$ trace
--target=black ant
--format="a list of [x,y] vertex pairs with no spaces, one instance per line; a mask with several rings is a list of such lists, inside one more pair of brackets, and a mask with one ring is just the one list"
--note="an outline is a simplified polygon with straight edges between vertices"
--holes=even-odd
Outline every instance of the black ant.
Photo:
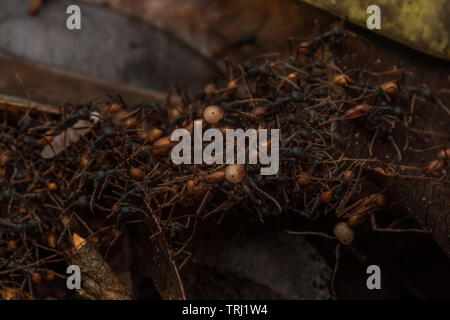
[[285,157],[293,157],[299,159],[306,159],[306,157],[304,149],[298,146],[295,146],[291,148],[279,148],[280,155],[283,160],[284,158]]
[[125,227],[128,220],[130,220],[130,219],[135,211],[132,207],[128,206],[121,206],[118,213],[116,221],[116,228],[120,230],[124,228]]
[[217,57],[221,55],[228,50],[232,50],[239,49],[245,46],[259,46],[258,39],[258,35],[264,26],[269,16],[265,16],[254,29],[247,35],[237,40],[233,41],[229,41],[223,34],[216,31],[220,37],[224,39],[227,43],[221,46],[217,47],[214,51],[214,56]]
[[[32,137],[37,138],[47,138],[56,136],[70,128],[77,130],[81,130],[87,128],[83,126],[74,127],[77,122],[81,120],[89,121],[91,122],[95,121],[91,112],[89,111],[92,107],[92,103],[87,103],[79,106],[75,108],[75,110],[71,116],[67,118],[62,122],[54,126],[41,126],[32,128],[28,130],[28,134]],[[97,114],[96,117],[100,117]]]
[[413,93],[421,95],[427,100],[430,101],[435,101],[436,99],[436,97],[432,91],[428,88],[412,87],[407,88],[410,89],[411,93]]
[[328,42],[333,39],[339,39],[343,37],[345,33],[343,28],[340,26],[335,26],[328,31],[327,31],[314,37],[310,40],[299,38],[290,38],[289,41],[290,52],[292,52],[292,41],[301,41],[297,46],[296,54],[297,60],[300,55],[310,56],[314,54],[322,47],[324,43]]
[[[54,128],[47,128],[50,129],[56,129],[56,130],[61,132],[73,127],[79,120],[90,120],[91,116],[91,112],[88,110],[92,107],[92,103],[87,103],[79,106],[75,108],[75,111],[72,116],[71,116],[66,119],[61,123]],[[77,128],[80,129],[82,128]]]
[[6,221],[2,219],[0,219],[0,227],[3,227],[17,233],[27,232],[27,231],[36,229],[39,225],[37,221],[31,220],[26,223],[19,224]]
[[378,109],[378,111],[385,115],[393,116],[394,117],[400,120],[404,119],[404,116],[405,114],[401,108],[397,106],[396,107],[388,106],[380,106],[376,109]]
[[112,138],[116,136],[117,132],[116,128],[111,124],[104,124],[102,127],[102,134],[93,142],[94,147],[97,146],[102,145],[107,139]]
[[284,97],[280,98],[277,99],[273,105],[274,108],[280,107],[290,102],[304,102],[305,100],[305,99],[304,95],[300,92],[295,90],[295,91],[292,92],[291,96]]
[[383,97],[387,100],[389,101],[391,100],[386,91],[384,90],[383,90],[382,86],[378,85],[373,86],[366,83],[361,82],[357,82],[356,81],[355,86],[361,90],[366,90],[373,93],[378,97]]
[[126,170],[120,169],[111,169],[109,170],[99,170],[93,173],[87,173],[90,175],[98,182],[100,182],[104,180],[105,178],[110,177],[115,177],[117,178],[121,176]]

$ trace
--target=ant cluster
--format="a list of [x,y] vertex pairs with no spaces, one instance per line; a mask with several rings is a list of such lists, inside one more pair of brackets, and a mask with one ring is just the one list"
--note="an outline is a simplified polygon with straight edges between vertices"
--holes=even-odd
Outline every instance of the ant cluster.
[[[52,269],[52,264],[64,259],[71,244],[72,234],[76,232],[98,246],[105,248],[113,244],[128,225],[156,217],[162,230],[170,241],[173,257],[182,266],[186,260],[188,242],[194,237],[197,223],[204,218],[215,219],[219,223],[227,213],[234,212],[262,221],[285,214],[299,215],[308,220],[315,220],[325,216],[334,217],[334,236],[322,234],[347,246],[353,243],[356,228],[388,203],[382,191],[360,198],[366,159],[346,159],[334,146],[330,126],[333,121],[365,121],[367,127],[390,134],[387,124],[404,120],[405,115],[401,109],[380,103],[399,91],[398,82],[392,81],[373,86],[362,84],[338,68],[331,59],[321,59],[321,49],[330,43],[340,41],[347,33],[337,25],[331,31],[307,41],[298,41],[294,54],[284,61],[276,55],[262,55],[241,66],[227,61],[228,79],[223,83],[210,84],[194,98],[182,93],[177,103],[169,96],[166,103],[157,103],[129,105],[120,98],[103,97],[82,105],[64,105],[59,116],[31,109],[18,117],[12,110],[4,111],[0,131],[0,273],[2,289],[23,289],[27,284],[31,295],[33,284],[65,277]],[[170,151],[175,144],[170,137],[175,129],[186,128],[191,134],[195,120],[203,121],[203,129],[278,129],[280,133],[280,168],[275,176],[260,175],[261,164],[175,165],[170,160]],[[429,170],[435,174],[447,164],[448,151],[443,152]],[[294,232],[308,235],[313,232]]]

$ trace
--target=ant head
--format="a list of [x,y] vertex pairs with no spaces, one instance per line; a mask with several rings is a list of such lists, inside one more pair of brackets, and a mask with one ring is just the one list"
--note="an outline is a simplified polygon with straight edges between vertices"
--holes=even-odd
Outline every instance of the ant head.
[[429,88],[425,88],[424,90],[423,88],[423,93],[424,97],[428,100],[434,100],[435,98],[434,94],[433,93]]
[[340,26],[336,26],[331,29],[332,34],[337,37],[340,37],[344,35],[344,31],[342,27]]
[[89,205],[89,197],[87,195],[83,194],[77,198],[76,203],[80,208],[87,208]]
[[76,115],[79,119],[85,120],[89,120],[90,118],[90,112],[85,108],[81,108],[77,110]]
[[94,175],[95,180],[99,181],[103,180],[106,176],[106,172],[103,170],[99,170],[95,172]]
[[112,125],[105,125],[102,129],[102,134],[107,138],[115,136],[116,132],[116,131]]
[[296,146],[292,147],[291,151],[293,156],[297,158],[304,158],[305,156],[304,150],[300,147],[299,146]]

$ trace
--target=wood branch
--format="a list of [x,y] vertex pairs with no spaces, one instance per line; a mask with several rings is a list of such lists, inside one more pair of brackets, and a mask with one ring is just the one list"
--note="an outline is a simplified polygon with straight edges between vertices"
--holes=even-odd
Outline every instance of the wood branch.
[[[370,159],[379,163],[366,166],[371,180],[382,188],[386,188],[386,193],[405,210],[404,214],[413,216],[417,222],[430,232],[435,240],[446,254],[450,257],[450,243],[449,239],[450,223],[450,195],[448,173],[435,175],[426,168],[436,158],[438,151],[449,144],[448,129],[449,117],[445,109],[440,108],[437,99],[422,99],[414,99],[415,106],[411,123],[400,121],[391,130],[389,137],[375,136],[375,132],[364,126],[364,118],[334,122],[331,128],[335,145],[346,157],[356,159]],[[394,65],[398,66],[401,60],[405,70],[414,70],[413,76],[420,77],[432,92],[438,92],[449,85],[449,80],[445,75],[450,66],[433,59],[418,59],[414,56],[407,56],[404,52],[393,49],[387,46],[378,46],[375,39],[372,53],[365,52],[357,57],[351,57],[349,53],[361,50],[363,46],[358,39],[348,39],[342,44],[343,52],[333,51],[338,68],[350,68],[370,70],[377,75],[383,70],[392,70]],[[401,108],[406,116],[411,110],[411,96],[392,95],[392,104]],[[359,80],[370,83],[381,83],[393,78],[382,78],[365,75]],[[442,102],[448,105],[449,98],[441,95]],[[375,57],[384,63],[374,64]],[[438,73],[433,72],[438,66],[442,72]],[[422,149],[429,152],[417,152]]]
[[21,112],[25,112],[28,110],[32,109],[43,112],[55,114],[60,113],[56,107],[39,103],[21,98],[0,94],[0,110],[13,110]]
[[[65,102],[76,103],[83,103],[89,100],[103,95],[114,94],[120,94],[127,103],[136,103],[144,101],[149,102],[164,102],[167,94],[157,91],[137,88],[132,86],[114,83],[97,79],[93,77],[84,76],[77,73],[57,68],[33,64],[13,58],[0,57],[0,69],[3,75],[0,80],[0,86],[3,94],[17,97],[22,99],[21,103],[28,105],[27,101],[32,100],[37,104],[58,106]],[[172,97],[172,102],[177,103],[176,97]],[[55,107],[55,111],[59,110]]]
[[71,263],[80,267],[82,274],[81,280],[82,288],[78,292],[83,299],[96,300],[130,300],[131,297],[116,275],[107,263],[97,251],[94,246],[86,240],[74,232],[73,237],[74,247],[73,254],[70,258]]
[[[164,235],[156,217],[152,215],[142,225],[138,225],[129,226],[130,231],[131,245],[134,249],[134,263],[131,268],[133,273],[150,277],[153,281],[162,299],[167,300],[184,300],[186,297],[180,275],[176,266],[172,258]],[[134,279],[136,282],[140,279]]]

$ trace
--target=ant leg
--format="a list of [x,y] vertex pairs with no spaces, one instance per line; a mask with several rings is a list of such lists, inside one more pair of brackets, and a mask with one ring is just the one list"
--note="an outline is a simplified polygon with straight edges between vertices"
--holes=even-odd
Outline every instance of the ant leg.
[[443,110],[449,115],[450,115],[450,109],[444,105],[442,101],[438,98],[436,97],[435,99],[438,104],[441,108]]
[[276,199],[269,194],[264,191],[257,186],[253,181],[253,180],[250,179],[251,186],[257,191],[266,197],[275,204],[281,214],[282,210],[282,208],[281,206]]
[[340,259],[340,249],[341,245],[342,244],[338,243],[335,250],[335,257],[336,261],[334,267],[331,279],[330,288],[332,296],[335,300],[337,297],[337,295],[335,291],[335,283],[336,275],[338,270]]
[[200,215],[200,214],[202,211],[210,194],[210,191],[212,190],[208,190],[204,196],[198,208],[197,207],[196,215]]
[[228,81],[231,81],[233,77],[233,66],[231,62],[228,58],[223,59],[225,60],[226,68],[227,73]]
[[292,48],[293,50],[292,45],[293,38],[289,38],[288,40],[289,52],[290,57],[292,54]]
[[120,102],[123,106],[126,106],[126,104],[123,98],[119,93],[117,96],[117,97]]
[[181,270],[188,260],[191,258],[192,254],[192,253],[188,251],[183,251],[186,253],[186,257],[185,257],[180,265],[179,264],[178,271],[182,271]]
[[369,145],[369,156],[372,157],[373,155],[373,146],[375,142],[379,132],[379,127],[378,125],[373,136]]
[[197,218],[194,222],[193,229],[192,233],[183,245],[173,256],[173,258],[180,254],[180,253],[184,251],[184,250],[190,242],[194,237],[196,233],[197,222]]
[[398,158],[399,159],[397,159],[400,163],[402,159],[402,155],[400,150],[394,138],[390,133],[388,137],[388,138],[391,142],[394,147],[395,151],[396,150]]
[[424,229],[418,229],[412,228],[408,229],[404,229],[384,228],[378,228],[376,224],[376,220],[375,216],[372,212],[370,215],[370,221],[372,229],[374,232],[387,233],[402,233],[411,232],[427,234],[431,234],[431,231]]
[[180,227],[184,229],[188,229],[188,228],[190,224],[190,222],[191,216],[188,216],[185,224],[183,224],[177,221],[170,222],[168,223],[169,227]]
[[70,225],[72,221],[73,217],[73,212],[68,218],[66,222],[64,224],[64,228],[59,237],[56,243],[59,245],[63,238],[66,232],[69,234],[69,238],[72,239],[72,234],[70,229]]
[[357,250],[354,245],[350,245],[346,248],[349,248],[352,253],[357,260],[362,264],[367,263],[367,257]]
[[121,229],[117,234],[111,241],[105,253],[103,258],[104,260],[105,262],[108,255],[110,250],[116,241],[118,240],[122,233]]
[[288,229],[287,233],[295,235],[312,235],[319,236],[326,239],[330,239],[332,240],[337,239],[333,236],[331,236],[326,233],[322,232],[298,231],[289,231]]
[[93,210],[94,205],[93,205],[95,201],[95,195],[97,191],[99,184],[96,180],[94,187],[94,189],[91,196],[90,203],[90,209],[93,214],[94,212],[94,208]]

